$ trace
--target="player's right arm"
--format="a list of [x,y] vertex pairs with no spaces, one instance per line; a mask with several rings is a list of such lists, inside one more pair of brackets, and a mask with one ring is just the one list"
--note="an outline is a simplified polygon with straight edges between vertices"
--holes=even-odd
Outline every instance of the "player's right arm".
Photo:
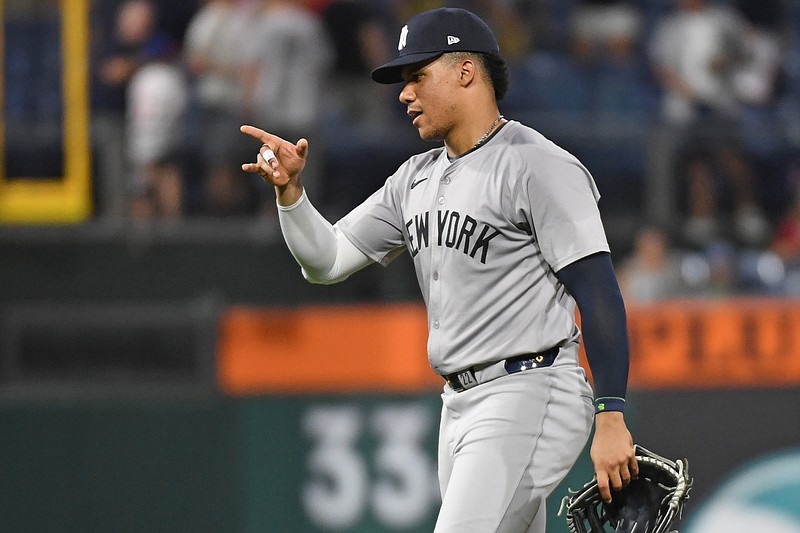
[[241,131],[263,142],[255,163],[242,164],[242,170],[257,173],[268,183],[274,185],[282,233],[289,249],[300,266],[306,279],[314,283],[330,284],[344,279],[372,262],[364,253],[359,250],[318,212],[305,195],[300,179],[300,174],[306,163],[308,142],[301,138],[296,145],[252,126],[242,126]]
[[339,229],[329,223],[314,207],[303,192],[298,202],[289,206],[278,205],[281,229],[285,240],[289,249],[302,269],[304,277],[312,283],[330,284],[344,280],[353,273],[374,262],[357,248],[352,243]]

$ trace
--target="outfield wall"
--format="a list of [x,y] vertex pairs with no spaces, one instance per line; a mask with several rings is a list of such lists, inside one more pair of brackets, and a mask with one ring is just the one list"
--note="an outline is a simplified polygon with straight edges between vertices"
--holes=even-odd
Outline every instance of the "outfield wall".
[[[389,305],[321,305],[296,307],[210,306],[191,324],[199,331],[216,325],[212,347],[210,366],[195,374],[179,366],[152,366],[148,372],[95,373],[89,376],[64,368],[46,375],[21,373],[0,387],[0,515],[9,532],[59,531],[326,532],[431,531],[437,505],[435,458],[440,382],[425,368],[425,316],[418,303]],[[800,480],[759,474],[759,485],[742,495],[736,492],[737,474],[775,470],[792,472],[800,453],[800,389],[797,385],[797,347],[791,341],[800,307],[797,302],[746,300],[674,303],[629,309],[633,353],[628,421],[639,443],[667,455],[688,457],[695,484],[684,520],[688,533],[732,532],[730,524],[715,530],[705,523],[733,500],[744,524],[799,520]],[[555,515],[560,497],[592,476],[587,452],[550,501],[548,511]],[[16,326],[30,318],[41,336],[58,338],[66,330],[50,326],[28,307],[29,315],[15,313]],[[563,519],[552,517],[549,533],[566,533]],[[6,315],[4,336],[14,335]],[[133,320],[128,324],[134,331],[145,326]],[[96,322],[89,335],[103,335]],[[110,340],[134,338],[116,333]]]

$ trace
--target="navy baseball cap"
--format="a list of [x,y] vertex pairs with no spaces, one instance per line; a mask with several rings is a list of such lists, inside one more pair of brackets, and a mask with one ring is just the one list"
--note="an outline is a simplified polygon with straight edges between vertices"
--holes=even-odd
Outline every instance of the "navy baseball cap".
[[447,52],[462,51],[472,52],[499,53],[499,45],[489,26],[481,19],[469,11],[458,8],[438,8],[421,13],[415,16],[402,28],[398,45],[399,57],[373,70],[371,76],[374,81],[384,84],[398,83],[403,81],[401,74],[403,67],[433,59]]

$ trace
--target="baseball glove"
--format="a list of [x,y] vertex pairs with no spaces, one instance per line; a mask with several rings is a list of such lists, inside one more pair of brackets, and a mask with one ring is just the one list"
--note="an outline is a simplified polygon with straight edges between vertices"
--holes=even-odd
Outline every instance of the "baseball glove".
[[627,487],[612,494],[612,503],[606,504],[601,498],[595,479],[564,497],[559,515],[565,510],[567,523],[571,533],[667,533],[671,525],[680,516],[693,480],[688,476],[688,464],[686,459],[671,460],[653,453],[636,444],[635,451],[640,473]]

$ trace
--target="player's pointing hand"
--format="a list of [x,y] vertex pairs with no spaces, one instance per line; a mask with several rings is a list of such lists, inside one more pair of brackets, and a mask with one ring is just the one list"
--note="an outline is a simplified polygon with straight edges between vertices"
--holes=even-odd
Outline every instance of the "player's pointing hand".
[[258,128],[248,125],[242,125],[240,131],[260,141],[262,145],[256,157],[256,162],[242,164],[242,171],[257,173],[268,183],[275,186],[279,195],[279,203],[285,204],[280,197],[287,193],[296,201],[302,192],[299,176],[305,166],[308,150],[308,141],[304,138],[299,140],[296,145],[281,138]]

